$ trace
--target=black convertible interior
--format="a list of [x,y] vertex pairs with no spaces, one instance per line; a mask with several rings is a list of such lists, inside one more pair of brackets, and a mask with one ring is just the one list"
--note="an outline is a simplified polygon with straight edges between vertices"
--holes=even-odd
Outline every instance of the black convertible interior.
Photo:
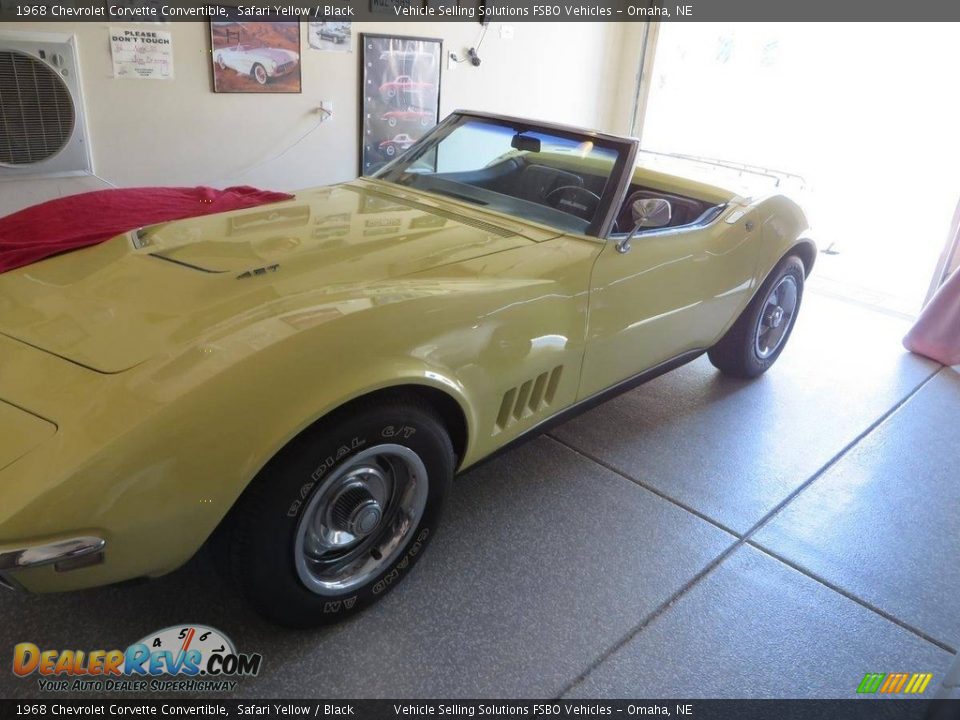
[[583,227],[594,220],[607,179],[603,176],[577,173],[531,160],[529,155],[514,155],[481,169],[467,172],[434,174],[431,179],[451,182],[485,190],[573,216],[582,221]]
[[[608,177],[559,167],[564,158],[536,153],[520,153],[507,156],[483,168],[463,172],[407,173],[400,179],[401,183],[496,209],[508,210],[524,217],[575,232],[584,232],[595,221]],[[634,225],[631,206],[638,198],[663,198],[671,202],[672,216],[667,227],[678,227],[701,223],[711,219],[722,208],[707,202],[633,184],[628,192],[626,199],[617,212],[612,231],[616,235],[630,232]]]

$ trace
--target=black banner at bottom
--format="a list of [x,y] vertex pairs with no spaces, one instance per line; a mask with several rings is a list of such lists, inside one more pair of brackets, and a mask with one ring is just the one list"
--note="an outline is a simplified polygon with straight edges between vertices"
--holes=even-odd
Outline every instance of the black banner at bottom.
[[195,701],[163,700],[0,700],[0,718],[96,717],[281,718],[355,718],[375,720],[399,718],[547,718],[560,720],[594,718],[672,718],[706,720],[872,720],[880,719],[953,720],[960,718],[960,700],[863,699],[843,700],[522,700],[228,700]]

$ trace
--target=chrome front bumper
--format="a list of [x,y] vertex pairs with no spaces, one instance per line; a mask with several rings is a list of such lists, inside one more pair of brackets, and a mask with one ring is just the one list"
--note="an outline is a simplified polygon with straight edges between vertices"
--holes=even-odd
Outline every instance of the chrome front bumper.
[[9,550],[0,551],[0,586],[13,590],[22,589],[10,573],[17,570],[52,564],[59,573],[99,563],[103,561],[103,550],[107,542],[99,537],[85,536],[36,545],[26,546]]

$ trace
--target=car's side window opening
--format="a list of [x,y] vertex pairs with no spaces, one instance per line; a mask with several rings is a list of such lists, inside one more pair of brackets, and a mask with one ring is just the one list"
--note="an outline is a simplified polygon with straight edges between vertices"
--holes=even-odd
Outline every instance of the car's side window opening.
[[655,188],[635,184],[631,184],[619,209],[616,214],[611,234],[615,236],[622,236],[632,231],[634,227],[632,207],[637,200],[661,198],[667,200],[671,207],[671,218],[668,224],[659,228],[646,228],[640,232],[691,226],[697,226],[709,223],[721,212],[724,206],[659,190]]

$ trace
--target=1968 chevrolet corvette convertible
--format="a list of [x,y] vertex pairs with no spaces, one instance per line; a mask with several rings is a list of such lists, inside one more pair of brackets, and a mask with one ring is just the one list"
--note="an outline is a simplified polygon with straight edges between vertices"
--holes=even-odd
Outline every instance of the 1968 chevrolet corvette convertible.
[[750,200],[730,190],[638,165],[636,140],[500,116],[457,111],[370,178],[301,192],[280,204],[152,226],[0,275],[0,584],[37,592],[74,589],[167,573],[184,563],[207,542],[249,601],[272,620],[298,627],[337,621],[367,606],[403,579],[437,531],[441,507],[455,473],[591,404],[707,353],[722,373],[754,378],[772,366],[789,338],[816,253],[803,212],[781,194]]

